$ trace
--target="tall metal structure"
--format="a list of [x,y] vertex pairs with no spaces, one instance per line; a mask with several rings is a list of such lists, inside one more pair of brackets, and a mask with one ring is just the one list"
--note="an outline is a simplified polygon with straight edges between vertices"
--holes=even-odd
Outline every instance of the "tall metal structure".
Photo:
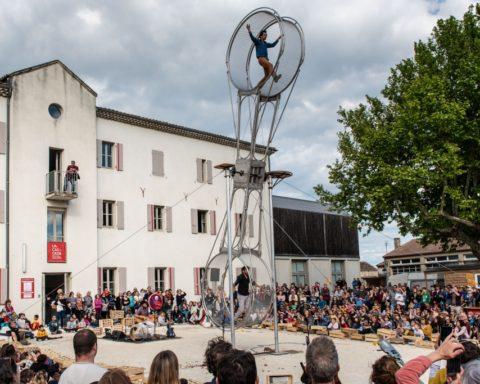
[[[275,267],[272,255],[273,235],[271,221],[272,212],[265,216],[264,202],[269,200],[269,182],[271,178],[268,161],[272,143],[298,77],[305,53],[303,32],[299,24],[292,18],[280,16],[275,10],[268,8],[258,8],[248,14],[234,30],[227,49],[226,62],[237,146],[235,164],[222,164],[217,167],[225,171],[227,186],[227,211],[206,265],[204,274],[201,279],[203,304],[208,316],[215,326],[232,328],[232,342],[234,342],[234,328],[258,324],[270,314],[275,297]],[[257,84],[264,75],[255,55],[255,47],[247,31],[248,24],[255,36],[264,29],[268,32],[268,42],[282,36],[278,44],[269,50],[270,61],[280,78],[277,82],[271,77],[258,88]],[[234,295],[233,281],[245,265],[250,277],[249,294],[245,312],[235,314],[233,303]],[[232,87],[236,90],[236,103],[233,102]],[[249,143],[248,150],[242,149],[245,141]],[[270,244],[270,250],[266,253],[264,248]],[[232,221],[230,207],[234,212]],[[214,248],[220,250],[214,255]]]

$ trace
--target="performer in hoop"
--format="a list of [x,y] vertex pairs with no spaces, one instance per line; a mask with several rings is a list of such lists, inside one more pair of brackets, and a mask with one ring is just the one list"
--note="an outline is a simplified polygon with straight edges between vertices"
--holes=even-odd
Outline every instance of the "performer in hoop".
[[235,280],[233,289],[238,286],[237,293],[237,299],[239,306],[237,311],[235,314],[235,319],[245,314],[247,310],[248,305],[249,293],[250,279],[247,267],[243,266],[241,270],[241,274],[237,276],[236,280]]
[[257,85],[257,88],[261,88],[271,75],[273,78],[274,82],[278,82],[282,75],[276,73],[272,64],[269,60],[268,55],[268,48],[275,47],[281,38],[280,36],[272,43],[266,42],[267,36],[267,31],[265,30],[260,31],[258,39],[253,35],[249,23],[246,26],[251,39],[255,46],[256,50],[256,56],[258,61],[260,65],[264,70],[265,75],[260,81]]

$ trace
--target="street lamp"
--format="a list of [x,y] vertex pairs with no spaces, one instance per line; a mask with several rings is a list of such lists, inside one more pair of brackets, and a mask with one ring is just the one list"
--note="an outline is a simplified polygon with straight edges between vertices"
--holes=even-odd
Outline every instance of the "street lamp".
[[275,353],[279,354],[279,345],[278,322],[277,304],[276,291],[277,286],[276,277],[275,257],[274,240],[274,235],[273,212],[273,200],[272,202],[273,188],[275,187],[283,180],[293,175],[293,173],[288,171],[271,171],[266,173],[266,179],[268,184],[269,192],[270,220],[270,240],[271,252],[272,282],[274,293],[273,307],[274,323]]

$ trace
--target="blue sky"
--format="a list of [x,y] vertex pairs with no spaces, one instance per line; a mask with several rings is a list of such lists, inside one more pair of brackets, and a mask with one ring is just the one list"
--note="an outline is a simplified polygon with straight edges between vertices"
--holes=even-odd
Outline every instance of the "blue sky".
[[[274,143],[279,151],[272,159],[274,168],[294,171],[294,177],[280,187],[276,193],[305,199],[313,195],[313,186],[319,183],[328,184],[327,164],[332,163],[338,155],[336,150],[337,134],[341,127],[337,121],[338,106],[353,107],[363,100],[366,94],[377,95],[384,85],[390,68],[402,59],[412,55],[413,42],[428,37],[437,19],[453,15],[460,18],[471,2],[462,0],[392,0],[250,1],[201,0],[191,1],[115,0],[97,1],[13,1],[1,0],[0,24],[0,74],[57,58],[62,60],[98,92],[99,105],[222,134],[233,135],[225,65],[225,51],[231,33],[238,22],[252,9],[262,6],[273,7],[282,15],[295,17],[304,28],[306,43],[306,58],[294,93]],[[397,232],[394,225],[387,225],[383,234],[373,233],[360,239],[361,257],[370,262],[380,262],[386,246],[390,250]]]

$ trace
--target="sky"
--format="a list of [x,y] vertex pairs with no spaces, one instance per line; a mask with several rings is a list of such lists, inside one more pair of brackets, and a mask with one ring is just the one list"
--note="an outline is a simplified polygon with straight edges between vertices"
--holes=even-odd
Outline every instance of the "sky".
[[[225,52],[231,33],[243,17],[255,8],[265,6],[275,8],[280,15],[293,17],[301,24],[305,35],[306,56],[299,78],[273,144],[279,150],[272,158],[272,168],[292,170],[294,176],[279,186],[275,194],[308,199],[315,198],[313,187],[320,183],[330,188],[327,165],[337,158],[337,133],[344,128],[337,122],[339,106],[353,108],[365,99],[365,95],[377,95],[384,86],[391,67],[412,55],[414,42],[428,37],[438,18],[461,17],[471,2],[462,0],[380,0],[252,1],[200,0],[154,1],[98,0],[87,1],[41,0],[0,0],[0,74],[59,58],[93,88],[98,94],[98,105],[229,136],[234,135],[225,64]],[[395,224],[388,224],[383,232],[360,237],[361,258],[372,263],[380,262],[385,251],[393,249],[393,238],[398,236]]]

